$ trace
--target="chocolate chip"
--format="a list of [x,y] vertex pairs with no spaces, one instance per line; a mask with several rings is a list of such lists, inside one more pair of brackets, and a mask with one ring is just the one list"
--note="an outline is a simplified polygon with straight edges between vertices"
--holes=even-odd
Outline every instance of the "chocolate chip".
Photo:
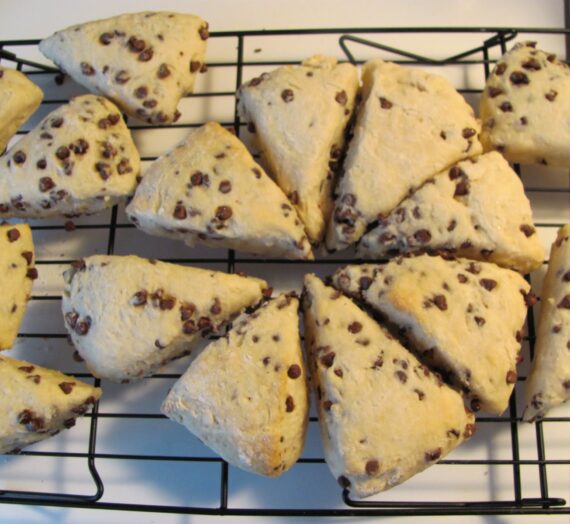
[[337,481],[341,488],[346,489],[348,489],[351,485],[351,484],[350,480],[346,477],[342,475],[338,477]]
[[192,186],[199,186],[203,184],[204,180],[204,175],[201,171],[196,171],[191,175],[190,180]]
[[332,407],[333,403],[333,402],[329,400],[325,400],[323,403],[323,409],[326,411],[330,411]]
[[295,405],[293,397],[289,395],[290,396],[287,396],[285,404],[286,406],[286,412],[290,412],[294,411],[295,407]]
[[231,183],[230,181],[226,180],[222,181],[221,181],[219,185],[219,191],[224,194],[226,194],[230,192],[232,188]]
[[214,304],[210,307],[210,313],[212,313],[214,315],[218,315],[220,314],[222,310],[221,305],[219,298],[216,297],[214,300]]
[[491,86],[489,86],[488,89],[488,93],[491,98],[493,98],[500,95],[504,93],[503,89],[497,87]]
[[513,108],[510,102],[509,101],[505,101],[498,107],[504,112],[512,112],[513,110]]
[[123,84],[127,83],[130,79],[130,76],[127,70],[120,70],[115,76],[115,82],[119,84]]
[[65,120],[61,117],[57,117],[52,119],[51,119],[50,123],[52,128],[59,128],[63,125],[64,121]]
[[167,64],[163,63],[159,66],[157,73],[157,77],[161,79],[167,78],[171,73],[169,68]]
[[21,253],[21,256],[26,259],[27,265],[29,265],[32,263],[33,257],[33,253],[30,251],[25,251]]
[[349,323],[348,330],[349,332],[354,334],[359,333],[362,329],[363,325],[359,322],[355,321],[350,324]]
[[535,228],[532,226],[527,224],[523,224],[519,227],[520,231],[524,233],[526,237],[530,237],[531,236],[535,233]]
[[200,69],[201,65],[201,62],[197,61],[192,61],[190,62],[190,66],[189,68],[191,73],[195,73],[196,72]]
[[436,295],[433,299],[433,303],[442,311],[444,311],[448,308],[445,296],[443,295]]
[[141,306],[147,304],[148,294],[149,293],[145,290],[140,290],[135,293],[131,299],[130,303],[136,307]]
[[509,384],[515,384],[517,380],[517,375],[516,371],[510,370],[509,370],[506,375],[506,383]]
[[454,166],[449,170],[448,175],[450,180],[454,180],[460,178],[466,178],[466,174],[457,166]]
[[425,453],[425,461],[427,462],[431,462],[436,461],[441,457],[442,449],[440,448],[436,448],[435,450],[429,451]]
[[13,159],[16,164],[23,164],[26,160],[27,156],[26,155],[23,151],[20,150],[13,154]]
[[415,240],[422,244],[428,243],[431,239],[432,238],[431,234],[428,230],[424,229],[422,229],[415,232],[414,235]]
[[320,361],[322,365],[328,368],[332,367],[333,364],[336,356],[334,352],[328,352],[320,358]]
[[45,169],[47,167],[47,163],[45,158],[41,158],[43,159],[38,160],[36,164],[36,167],[41,170]]
[[231,207],[227,206],[218,206],[215,212],[215,215],[217,219],[223,221],[227,220],[231,217],[233,213]]
[[454,197],[463,196],[464,196],[469,194],[469,187],[467,181],[463,180],[456,184],[455,192],[454,193]]
[[104,32],[106,33],[102,33],[99,38],[99,42],[103,45],[109,45],[111,42],[114,36],[113,33],[112,33]]
[[541,69],[541,66],[539,62],[534,58],[530,58],[521,64],[524,69],[528,70],[537,71]]
[[86,62],[81,62],[80,66],[82,74],[86,76],[91,76],[95,75],[95,70],[92,65]]
[[164,311],[171,310],[175,307],[176,300],[173,296],[166,295],[164,296],[159,297],[158,302],[159,308]]
[[335,101],[341,105],[343,106],[347,104],[348,99],[347,94],[345,90],[340,90],[342,91],[337,92],[335,96]]
[[302,373],[301,367],[297,364],[293,364],[288,368],[288,372],[287,373],[289,378],[294,379],[296,379],[300,377]]
[[183,323],[182,330],[184,334],[189,335],[195,334],[198,330],[197,326],[193,320],[188,320]]
[[207,24],[202,26],[201,27],[199,30],[199,34],[201,39],[203,40],[207,40],[209,36],[208,26]]
[[17,241],[20,237],[20,233],[17,229],[13,228],[7,231],[7,237],[10,243]]
[[479,399],[475,398],[473,398],[470,403],[471,410],[474,412],[476,412],[480,411],[481,407],[481,404]]
[[555,99],[558,93],[554,90],[552,88],[547,94],[546,92],[545,97],[548,101],[553,102]]
[[387,99],[383,97],[379,97],[380,105],[382,109],[391,109],[393,106],[393,104]]
[[62,382],[58,384],[59,388],[63,391],[63,393],[67,395],[71,393],[73,389],[76,384],[75,382]]
[[565,295],[564,297],[557,306],[559,308],[570,309],[570,295]]
[[447,231],[450,232],[454,230],[455,229],[457,225],[457,221],[454,219],[452,219],[449,223],[448,228],[447,226]]
[[262,175],[261,171],[257,168],[252,168],[252,171],[257,179],[259,179],[263,176]]
[[247,125],[247,128],[248,132],[252,133],[256,133],[256,127],[254,123],[253,122],[249,122]]
[[38,432],[45,429],[45,420],[43,417],[36,415],[32,410],[26,409],[19,413],[18,418],[18,423],[25,426],[28,431]]
[[535,294],[531,292],[527,293],[523,290],[521,289],[520,291],[523,296],[523,298],[527,307],[531,307],[535,305],[538,301],[538,299]]
[[462,135],[464,139],[468,139],[476,135],[476,130],[472,128],[464,128],[462,131]]
[[55,182],[49,177],[41,177],[39,181],[39,188],[40,192],[46,192],[50,190],[56,186]]
[[206,330],[211,328],[211,321],[209,318],[205,317],[200,317],[198,320],[198,328],[201,330]]
[[400,370],[396,370],[395,374],[400,381],[401,382],[404,384],[407,382],[407,375],[404,371]]
[[359,287],[361,291],[364,291],[368,289],[371,285],[373,281],[371,277],[366,276],[362,276],[359,280]]
[[195,312],[196,308],[193,304],[189,303],[185,303],[180,306],[179,310],[181,315],[181,321],[186,321],[190,319],[193,315]]
[[121,160],[116,166],[118,174],[121,175],[132,171],[133,170],[128,159],[121,159]]
[[478,316],[475,316],[474,319],[478,326],[483,326],[486,322],[487,321],[483,318]]
[[111,175],[112,174],[111,167],[109,164],[101,162],[97,162],[95,165],[95,169],[103,180],[107,180]]
[[380,469],[380,465],[378,461],[379,460],[373,459],[367,461],[365,467],[366,474],[369,476],[375,476],[379,473]]
[[181,201],[178,201],[173,212],[174,219],[175,218],[179,220],[183,220],[187,218],[187,212],[185,207]]
[[151,60],[153,56],[153,51],[152,47],[149,47],[141,52],[138,56],[138,60],[142,62],[147,62]]
[[56,151],[55,155],[58,159],[63,160],[67,159],[70,155],[70,150],[65,146],[60,146]]
[[513,85],[528,85],[530,81],[529,80],[528,76],[523,72],[519,71],[513,71],[509,77],[510,80]]
[[139,86],[134,90],[134,94],[136,98],[142,99],[146,98],[148,95],[148,88],[145,86]]
[[145,49],[146,45],[145,41],[141,39],[137,39],[135,36],[131,36],[128,41],[127,44],[131,52],[139,52]]
[[492,279],[484,278],[479,280],[479,284],[485,289],[488,291],[492,291],[497,285],[497,282]]
[[91,326],[91,317],[87,316],[81,321],[77,323],[75,327],[75,331],[78,335],[83,336],[87,335]]
[[284,89],[281,94],[281,98],[287,103],[288,103],[294,100],[294,94],[292,90],[290,89]]

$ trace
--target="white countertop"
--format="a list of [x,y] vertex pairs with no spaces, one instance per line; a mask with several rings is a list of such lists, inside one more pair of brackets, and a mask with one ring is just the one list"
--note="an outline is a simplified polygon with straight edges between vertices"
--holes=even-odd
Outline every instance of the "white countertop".
[[[71,24],[130,11],[162,9],[194,13],[209,21],[211,31],[335,27],[505,26],[514,27],[560,27],[564,25],[563,0],[497,0],[369,1],[286,1],[178,0],[146,1],[74,0],[0,0],[0,40],[40,38]],[[218,479],[218,463],[197,465],[198,472],[188,477],[180,462],[148,465],[140,461],[101,460],[96,463],[107,487],[103,500],[178,505],[215,505]],[[324,465],[298,465],[280,480],[265,480],[230,468],[232,507],[320,507],[324,506],[342,507],[337,486]],[[434,467],[379,500],[480,500],[512,498],[512,468],[441,466]],[[182,428],[167,421],[105,419],[99,423],[98,453],[156,453],[213,455]],[[93,486],[83,472],[84,463],[47,460],[35,469],[37,463],[26,457],[0,458],[0,489],[65,490],[92,493]],[[102,522],[180,524],[220,521],[220,517],[195,516],[0,505],[0,523],[83,523]],[[68,259],[106,250],[107,230],[78,230],[72,233],[58,231],[34,233],[39,259]],[[158,413],[158,406],[172,381],[155,380],[147,384],[124,386],[106,385],[101,410],[107,413]],[[336,40],[319,37],[276,43],[261,37],[246,47],[246,55],[257,61],[274,57],[298,59],[316,52],[335,52],[340,56]],[[132,230],[118,230],[116,254],[134,253],[145,256],[189,257],[189,249],[173,242],[152,238]],[[482,426],[474,441],[461,448],[448,458],[511,459],[510,432]],[[60,365],[67,371],[84,371],[71,361],[65,340],[20,339],[15,354],[44,365]],[[439,58],[475,46],[482,41],[481,35],[464,36],[465,42],[417,35],[409,38],[393,35],[386,37],[386,42]],[[200,99],[183,100],[183,121],[195,122],[213,119],[232,121],[233,101],[229,98],[199,105]],[[25,332],[64,332],[56,303],[32,303],[21,330]],[[569,221],[568,195],[540,194],[531,197],[536,221],[549,224]],[[246,272],[266,278],[278,288],[298,287],[304,267],[262,267],[244,264]],[[157,156],[184,135],[184,130],[159,133],[151,130],[135,132],[135,140],[143,155]],[[45,443],[36,449],[84,452],[89,423],[86,418],[75,429]],[[553,524],[570,523],[570,515],[551,517],[432,517],[431,522],[476,523],[521,523],[536,519]],[[570,458],[570,424],[566,423],[545,430],[549,458]],[[570,499],[570,466],[549,469],[550,495]],[[61,289],[60,266],[43,266],[34,294],[55,294]],[[519,425],[521,459],[536,459],[534,428],[530,425]],[[235,80],[224,78],[213,67],[197,87],[198,91],[218,87],[233,91]],[[523,466],[524,497],[538,496],[536,466]],[[466,79],[459,70],[445,72],[458,86],[481,87],[481,73],[469,71]],[[568,173],[558,172],[531,181],[532,186],[568,187]],[[234,59],[234,43],[211,43],[209,60]],[[304,457],[317,457],[321,454],[316,424],[312,424]],[[224,522],[271,523],[287,520],[283,518],[224,517]],[[539,37],[545,47],[563,54],[561,37]],[[74,221],[78,224],[95,224],[109,222],[109,213]],[[548,227],[538,229],[546,247],[551,243],[555,229]],[[415,523],[419,518],[383,518],[383,522]],[[204,257],[220,251],[197,249],[190,256]],[[331,273],[331,264],[313,268],[321,274]],[[367,522],[374,520],[354,517],[342,521]],[[51,79],[45,79],[44,89],[55,89]],[[256,68],[245,69],[244,78],[252,77]],[[314,518],[311,523],[329,522],[333,519]],[[66,83],[64,92],[70,94],[76,89]],[[168,369],[181,370],[185,365],[180,362]],[[563,408],[559,416],[568,416],[570,409]],[[532,281],[540,282],[540,273]],[[42,60],[38,52],[32,57]]]

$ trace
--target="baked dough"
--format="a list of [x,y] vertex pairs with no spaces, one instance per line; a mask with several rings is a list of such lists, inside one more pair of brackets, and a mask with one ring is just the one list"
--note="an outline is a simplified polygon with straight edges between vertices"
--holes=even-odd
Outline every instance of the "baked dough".
[[567,64],[557,59],[555,55],[535,48],[537,42],[520,42],[500,59],[488,79],[480,101],[480,112],[483,125],[481,140],[486,151],[498,150],[511,162],[527,164],[542,164],[570,168],[570,151],[568,147],[570,129],[564,115],[570,114],[570,72]]
[[259,301],[267,284],[259,279],[149,260],[133,256],[115,256],[95,255],[76,262],[65,275],[66,281],[62,305],[66,327],[77,350],[94,376],[119,382],[138,379],[152,374],[169,361],[190,353],[202,333],[219,333],[223,326],[243,309]]
[[481,154],[481,145],[478,139],[480,128],[471,108],[463,98],[445,78],[416,69],[378,60],[371,60],[363,66],[362,102],[359,109],[353,137],[350,144],[344,165],[345,173],[338,186],[334,213],[327,232],[327,247],[332,250],[344,249],[362,237],[368,224],[389,214],[407,195],[437,173],[462,159]]
[[281,190],[264,172],[237,137],[216,123],[212,122],[191,131],[182,142],[150,166],[126,211],[130,219],[141,229],[150,234],[183,240],[190,246],[200,243],[213,247],[223,247],[260,255],[297,259],[313,258],[311,248],[297,213]]
[[23,448],[57,434],[62,430],[74,426],[77,417],[86,413],[102,394],[101,389],[87,384],[59,372],[22,361],[2,356],[0,360],[0,382],[2,386],[2,400],[0,400],[0,454],[19,452]]
[[270,172],[295,207],[304,223],[310,241],[316,245],[321,241],[332,207],[332,194],[333,173],[342,154],[344,143],[344,132],[353,111],[358,85],[357,69],[349,63],[338,64],[334,58],[317,55],[306,60],[299,66],[284,66],[255,78],[242,86],[238,92],[238,109],[241,116],[249,122],[249,128],[254,131],[255,142]]
[[367,258],[378,258],[400,253],[446,250],[462,257],[490,261],[502,266],[527,273],[539,267],[544,259],[544,250],[533,223],[531,207],[520,179],[498,152],[491,152],[471,160],[464,161],[437,175],[405,200],[385,219],[375,228],[363,237],[358,247],[359,256]]
[[32,282],[39,276],[35,267],[34,246],[30,227],[26,224],[2,224],[0,228],[0,287],[2,291],[2,299],[0,303],[0,350],[11,348],[18,334],[19,327],[23,318],[32,289]]
[[462,397],[446,385],[350,300],[324,284],[313,275],[305,275],[305,322],[306,342],[317,399],[320,425],[326,461],[340,485],[361,498],[395,486],[435,463],[474,433],[474,415],[465,409]]
[[124,200],[134,192],[140,172],[140,159],[130,134],[116,106],[105,98],[86,95],[71,99],[70,103],[60,107],[44,118],[37,127],[15,144],[0,161],[0,217],[44,218],[56,216],[95,213]]
[[264,304],[253,313],[244,315],[234,322],[234,327],[228,334],[207,346],[173,387],[162,406],[162,412],[170,418],[182,424],[229,463],[244,470],[272,477],[280,475],[294,464],[302,452],[308,420],[307,374],[303,360],[298,323],[298,300],[292,296],[282,295]]
[[41,89],[32,82],[23,74],[17,70],[5,68],[0,66],[0,154],[4,151],[10,139],[24,122],[30,117],[39,106],[43,98],[43,93]]
[[203,68],[208,34],[208,24],[197,16],[170,12],[142,12],[122,15],[72,26],[58,32],[40,42],[39,48],[42,53],[76,81],[91,91],[110,98],[127,114],[151,123],[169,123],[177,120],[180,115],[176,108],[182,96],[192,92],[196,74]]
[[348,266],[337,271],[334,276],[335,286],[359,298],[384,315],[406,335],[423,362],[450,375],[453,383],[463,390],[470,399],[472,408],[499,415],[505,410],[517,379],[516,366],[521,346],[522,330],[525,320],[530,287],[520,274],[490,263],[469,261],[464,259],[446,260],[438,256],[423,255],[413,258],[397,259],[385,265]]
[[525,384],[525,401],[524,420],[531,421],[544,416],[549,410],[570,399],[570,225],[564,225],[558,232],[557,238],[551,249],[548,270],[543,285],[541,300],[541,309],[534,356],[529,375]]

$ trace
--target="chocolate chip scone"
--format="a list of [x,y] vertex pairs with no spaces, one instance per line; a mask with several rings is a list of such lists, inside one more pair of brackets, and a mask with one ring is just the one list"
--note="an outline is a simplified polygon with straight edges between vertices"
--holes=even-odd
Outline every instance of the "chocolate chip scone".
[[16,453],[25,447],[55,435],[62,430],[73,427],[77,418],[86,413],[102,394],[102,390],[59,372],[22,361],[2,356],[0,360],[0,382],[2,386],[2,401],[0,401],[0,454]]
[[177,106],[182,96],[192,92],[196,74],[205,68],[204,61],[208,31],[208,24],[197,16],[170,12],[142,12],[122,15],[68,27],[41,41],[39,47],[41,52],[76,81],[92,91],[110,98],[127,114],[151,123],[171,123],[180,117]]
[[531,421],[542,417],[551,409],[570,399],[570,225],[564,225],[558,232],[557,238],[551,248],[549,265],[543,285],[541,300],[541,309],[534,356],[529,375],[525,384],[525,407],[523,416],[524,420]]
[[134,193],[140,171],[140,159],[130,134],[116,106],[105,98],[86,95],[74,98],[45,117],[36,128],[15,144],[0,161],[0,217],[18,217],[37,218],[95,213],[116,204]]
[[249,129],[254,132],[255,141],[271,173],[297,210],[304,224],[311,243],[318,244],[322,238],[332,207],[332,190],[333,176],[344,145],[344,132],[353,110],[358,86],[358,76],[356,68],[350,64],[338,64],[335,58],[315,56],[305,61],[299,66],[285,66],[255,78],[242,86],[238,92],[238,109],[242,117],[249,122]]
[[307,375],[302,355],[298,323],[298,300],[292,296],[281,295],[263,305],[251,314],[245,314],[236,320],[233,328],[227,335],[206,347],[172,388],[161,409],[166,416],[182,424],[229,463],[247,471],[272,477],[281,475],[296,462],[303,449],[308,419]]
[[224,247],[260,255],[297,259],[313,258],[311,248],[298,215],[283,192],[253,159],[240,140],[217,123],[211,122],[199,128],[192,130],[182,142],[151,165],[126,211],[130,220],[147,233],[183,240],[190,246],[200,243],[213,247]]
[[474,415],[465,409],[462,397],[433,374],[371,318],[337,290],[326,286],[315,275],[305,275],[305,340],[312,372],[313,384],[316,391],[321,433],[326,461],[340,485],[360,497],[368,496],[401,483],[435,463],[474,433]]
[[5,68],[0,66],[0,154],[4,151],[11,137],[15,134],[18,129],[34,112],[40,104],[43,98],[43,93],[41,89],[32,82],[23,74],[17,70]]
[[445,78],[418,70],[379,60],[371,60],[363,66],[362,102],[344,165],[344,174],[338,186],[334,212],[327,233],[327,247],[332,250],[343,249],[355,242],[363,235],[368,224],[389,214],[410,191],[417,188],[438,172],[462,159],[480,154],[481,148],[478,138],[480,127],[470,106]]
[[498,150],[511,162],[549,165],[563,167],[570,167],[570,151],[568,147],[568,130],[561,116],[570,113],[570,71],[567,64],[557,59],[555,54],[536,49],[536,42],[519,42],[500,59],[488,79],[480,101],[480,113],[483,124],[481,138],[485,151]]
[[533,224],[531,207],[520,179],[499,153],[491,152],[471,160],[461,162],[431,179],[405,200],[375,228],[363,237],[358,247],[358,254],[364,258],[385,257],[391,255],[422,251],[435,251],[444,250],[463,257],[489,261],[527,274],[541,265],[544,258],[544,249]]
[[133,256],[109,256],[97,255],[75,262],[65,274],[66,285],[64,289],[62,306],[66,327],[77,350],[94,376],[115,381],[127,381],[141,378],[152,374],[167,362],[190,353],[202,333],[219,333],[227,321],[237,316],[242,309],[258,302],[262,297],[262,292],[268,285],[259,279],[149,260]]
[[5,224],[0,226],[0,287],[2,291],[2,299],[0,303],[0,350],[11,348],[17,336],[20,324],[23,318],[32,289],[32,283],[38,276],[38,272],[35,267],[34,246],[30,227],[26,224]]
[[465,392],[474,410],[480,409],[495,414],[501,414],[506,408],[517,378],[516,366],[519,355],[528,302],[534,297],[529,294],[530,286],[519,273],[489,263],[469,261],[464,259],[446,260],[438,256],[423,255],[413,258],[401,258],[384,265],[348,266],[337,271],[333,278],[336,287],[360,299],[385,316],[402,331],[424,363],[446,373],[454,384]]

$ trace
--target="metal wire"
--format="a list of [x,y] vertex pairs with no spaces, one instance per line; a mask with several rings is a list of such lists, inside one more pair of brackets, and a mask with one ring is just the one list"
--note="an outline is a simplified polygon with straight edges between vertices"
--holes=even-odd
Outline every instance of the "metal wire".
[[[438,467],[446,468],[461,465],[511,466],[513,493],[509,500],[455,501],[411,501],[402,502],[353,500],[347,491],[342,492],[343,508],[300,509],[296,508],[238,508],[229,506],[228,496],[230,480],[227,463],[218,457],[105,453],[97,451],[98,420],[111,418],[152,420],[165,418],[162,414],[101,412],[98,404],[85,416],[91,420],[86,452],[55,452],[23,451],[22,456],[39,457],[76,458],[84,461],[93,482],[93,493],[86,495],[0,490],[0,503],[186,514],[262,516],[351,516],[505,514],[570,514],[570,506],[565,499],[548,494],[548,466],[570,465],[570,457],[563,459],[546,459],[544,425],[570,422],[570,417],[547,417],[536,425],[537,460],[520,459],[516,400],[513,393],[509,406],[509,415],[501,417],[478,417],[478,423],[508,425],[511,436],[511,459],[440,460]],[[349,61],[360,63],[351,47],[355,45],[376,48],[393,54],[395,62],[428,66],[467,65],[481,65],[484,76],[488,76],[493,62],[489,53],[494,47],[503,53],[506,49],[506,43],[519,35],[553,34],[569,36],[570,30],[542,28],[427,27],[423,28],[356,28],[213,32],[210,37],[227,39],[229,45],[236,43],[236,61],[208,64],[209,68],[235,68],[236,88],[242,84],[244,66],[278,66],[295,61],[244,61],[245,40],[252,37],[295,37],[301,35],[338,35],[340,46]],[[219,500],[218,507],[180,506],[101,501],[106,485],[96,466],[102,460],[137,461],[153,461],[219,464]],[[481,34],[482,44],[444,59],[424,56],[379,42],[383,34],[415,35],[420,34]],[[292,261],[257,258],[237,258],[233,250],[229,250],[225,257],[161,259],[169,262],[199,264],[224,263],[228,273],[233,273],[237,263],[270,265],[274,264],[303,265],[325,264],[338,265],[359,262],[354,258],[330,259],[318,257],[316,261]],[[15,51],[6,51],[5,47],[18,49],[39,44],[37,40],[0,41],[0,60],[11,62],[21,71],[25,65],[27,75],[58,74],[57,70],[19,57]],[[118,208],[114,206],[109,222],[75,226],[80,230],[108,229],[106,253],[114,254],[119,229],[132,228],[132,224],[118,223]],[[535,466],[540,484],[540,497],[525,497],[521,466]],[[63,339],[68,336],[64,333],[19,333],[21,338]],[[527,340],[533,356],[535,336],[533,308],[529,311]],[[238,135],[244,127],[234,105],[234,119],[224,124],[233,127]],[[178,124],[167,126],[136,126],[135,129],[190,128],[200,124]],[[526,187],[527,192],[569,192],[569,190],[544,187]],[[32,229],[37,231],[65,230],[63,225],[35,225]],[[72,262],[66,259],[36,260],[38,265],[59,265]],[[194,97],[229,96],[234,92],[219,91],[189,95]],[[178,378],[178,374],[161,373],[144,380],[170,380]],[[62,299],[56,295],[32,296],[32,301],[54,301]],[[303,458],[299,462],[303,464],[323,464],[323,458]],[[43,105],[66,103],[65,99],[44,100]],[[538,227],[558,227],[562,224],[538,223]],[[86,379],[93,378],[87,373],[74,373],[76,377]],[[477,89],[459,89],[464,93],[479,93]],[[311,417],[310,422],[314,424],[317,417]],[[146,156],[143,160],[155,160]]]

